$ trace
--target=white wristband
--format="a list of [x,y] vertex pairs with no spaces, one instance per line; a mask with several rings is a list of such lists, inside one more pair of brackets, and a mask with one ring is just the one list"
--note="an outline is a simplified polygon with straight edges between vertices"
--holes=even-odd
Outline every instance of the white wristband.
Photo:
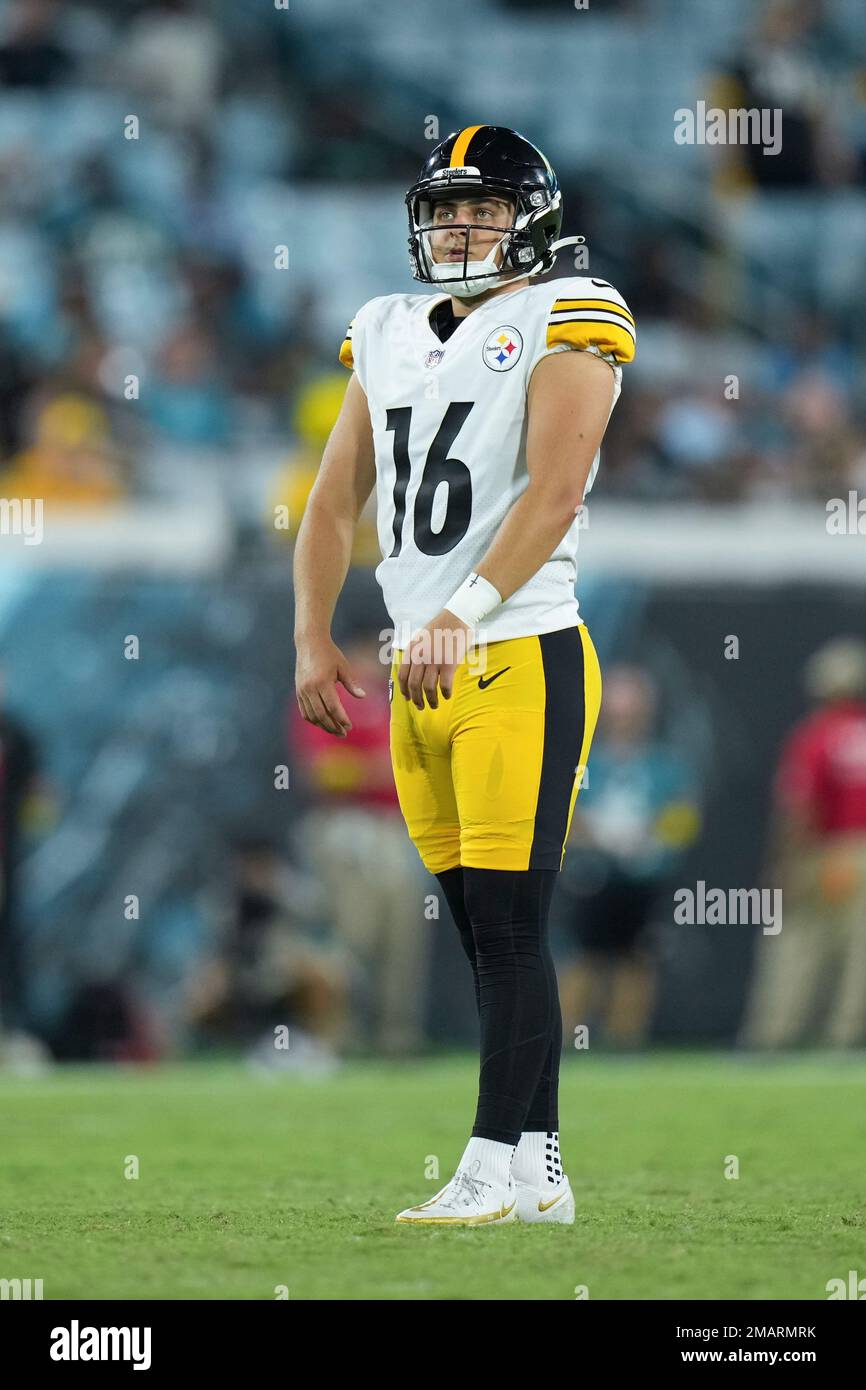
[[450,611],[472,629],[502,603],[501,595],[490,582],[473,571],[467,577],[443,607]]

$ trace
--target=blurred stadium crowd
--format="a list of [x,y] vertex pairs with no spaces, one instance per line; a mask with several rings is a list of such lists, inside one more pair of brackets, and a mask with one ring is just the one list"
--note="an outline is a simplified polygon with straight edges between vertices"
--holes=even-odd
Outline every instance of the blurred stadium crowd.
[[[401,196],[417,172],[428,139],[461,123],[465,72],[472,70],[472,108],[520,127],[553,153],[565,192],[566,228],[586,235],[591,263],[623,290],[641,327],[641,354],[613,422],[605,459],[605,488],[623,497],[721,499],[833,495],[866,480],[863,381],[851,348],[862,347],[863,190],[866,183],[866,39],[857,3],[690,4],[686,25],[676,4],[655,0],[608,6],[591,27],[553,4],[441,6],[433,31],[392,2],[349,8],[324,0],[283,11],[267,5],[7,0],[0,8],[0,263],[2,267],[0,446],[6,495],[38,486],[46,497],[103,504],[165,485],[159,450],[197,449],[220,454],[286,446],[310,388],[332,372],[344,321],[370,295],[409,287]],[[673,109],[700,98],[712,105],[784,107],[784,148],[770,157],[751,147],[674,146]],[[566,23],[576,63],[567,78],[545,73]],[[616,121],[599,85],[614,50],[618,75]],[[731,372],[740,376],[741,409],[719,399],[714,383]],[[460,23],[461,55],[436,42],[435,26]],[[275,274],[276,246],[289,246],[289,268]],[[141,383],[136,399],[127,399],[131,375]],[[533,90],[542,73],[547,101]]]
[[[290,647],[288,549],[346,383],[336,350],[355,308],[373,295],[411,289],[402,198],[432,141],[474,118],[516,126],[550,154],[565,192],[564,232],[587,237],[589,273],[604,273],[625,295],[640,327],[639,349],[605,443],[598,495],[653,505],[819,501],[866,488],[866,328],[862,311],[866,249],[866,32],[861,1],[619,0],[580,14],[550,0],[443,0],[427,24],[399,0],[246,5],[188,0],[0,0],[0,497],[42,497],[53,514],[102,511],[117,518],[150,499],[196,519],[217,498],[229,537],[220,574],[139,586],[137,620],[160,646],[164,675],[135,691],[110,674],[96,637],[139,630],[129,615],[130,584],[86,567],[44,578],[23,605],[5,569],[0,625],[12,701],[1,735],[5,942],[13,940],[12,863],[25,836],[36,836],[33,950],[6,960],[7,994],[62,1056],[155,1056],[196,1039],[253,1040],[291,1011],[313,1068],[364,1045],[402,1056],[425,1043],[432,936],[423,910],[408,931],[400,904],[426,887],[397,815],[387,762],[386,705],[346,759],[295,729],[285,661]],[[659,686],[641,665],[624,665],[614,685],[606,739],[640,745],[630,777],[599,743],[595,855],[574,846],[586,877],[565,892],[566,917],[592,881],[603,897],[574,930],[569,958],[584,959],[612,913],[632,943],[701,830],[708,766],[657,741]],[[674,144],[674,110],[707,105],[784,108],[784,149]],[[164,914],[145,951],[131,934],[112,946],[112,969],[96,968],[111,932],[107,884],[121,896],[145,833],[160,851],[140,867]],[[369,515],[359,531],[342,640],[373,642],[385,620],[367,581],[378,554]],[[614,975],[611,1036],[639,1043],[650,1024],[655,985],[646,959]],[[293,853],[271,829],[286,811],[259,788],[287,750],[306,794]],[[580,1018],[598,982],[577,970],[563,994],[568,1017]],[[443,1035],[458,1035],[472,1008],[449,1017],[442,962],[437,1016]],[[91,947],[64,966],[69,914]],[[169,764],[175,770],[143,800],[136,788]],[[590,836],[593,788],[574,834]],[[215,829],[205,818],[210,803],[232,807]],[[107,728],[117,735],[100,782]],[[220,791],[199,770],[218,763]]]

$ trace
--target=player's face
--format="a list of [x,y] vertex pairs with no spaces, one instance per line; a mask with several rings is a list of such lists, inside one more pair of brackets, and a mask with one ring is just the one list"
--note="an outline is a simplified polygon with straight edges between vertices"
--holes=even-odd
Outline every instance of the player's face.
[[[437,200],[433,208],[432,229],[429,233],[430,254],[434,262],[441,263],[470,261],[482,261],[512,225],[514,205],[510,200],[491,196],[458,200]],[[468,257],[465,252],[467,235],[469,240]]]

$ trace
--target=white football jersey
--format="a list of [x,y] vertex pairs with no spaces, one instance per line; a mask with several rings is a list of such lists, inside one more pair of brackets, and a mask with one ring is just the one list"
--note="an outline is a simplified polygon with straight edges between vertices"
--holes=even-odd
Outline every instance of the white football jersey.
[[[375,445],[378,538],[383,559],[375,571],[395,631],[395,645],[404,648],[410,635],[437,615],[460,584],[481,561],[507,513],[529,482],[526,460],[527,391],[533,367],[550,352],[590,349],[610,362],[616,377],[612,410],[621,390],[621,366],[635,355],[635,323],[621,295],[605,281],[572,276],[503,293],[474,308],[442,343],[429,322],[431,310],[449,295],[396,294],[371,299],[356,314],[342,346],[339,359],[355,372],[368,400]],[[550,557],[532,577],[479,625],[479,637],[489,641],[549,632],[581,623],[575,591],[579,515]],[[597,453],[584,492],[590,490],[598,468]]]

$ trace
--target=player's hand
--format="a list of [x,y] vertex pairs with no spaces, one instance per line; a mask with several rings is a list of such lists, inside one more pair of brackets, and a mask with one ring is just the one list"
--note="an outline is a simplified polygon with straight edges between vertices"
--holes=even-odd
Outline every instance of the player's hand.
[[438,708],[440,689],[443,698],[450,699],[453,689],[455,669],[467,656],[471,643],[472,628],[447,610],[443,609],[438,616],[412,636],[406,648],[398,674],[398,682],[401,693],[419,709],[424,709],[426,700],[431,708]]
[[353,726],[344,708],[337,690],[338,681],[351,695],[363,699],[366,693],[354,677],[344,654],[329,637],[317,641],[298,644],[295,679],[297,700],[300,712],[305,720],[322,728],[336,737],[345,738]]

